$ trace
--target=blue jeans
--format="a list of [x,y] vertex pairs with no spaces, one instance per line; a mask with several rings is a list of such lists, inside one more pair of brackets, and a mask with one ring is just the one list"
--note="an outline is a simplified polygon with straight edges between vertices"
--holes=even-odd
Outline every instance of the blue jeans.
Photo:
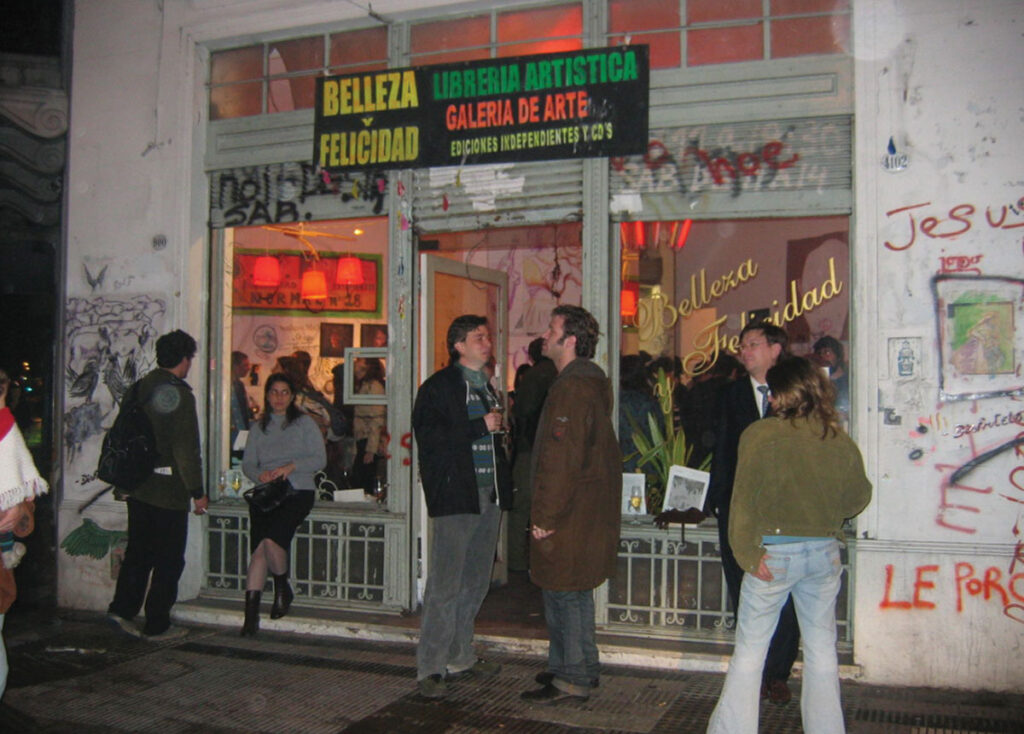
[[588,695],[593,683],[599,677],[599,655],[595,637],[595,610],[592,590],[574,591],[554,591],[544,590],[543,595],[546,621],[549,637],[548,671],[554,674],[553,685],[561,690],[574,695]]
[[765,561],[774,578],[767,583],[748,573],[743,578],[734,650],[720,699],[711,717],[707,731],[711,734],[757,734],[759,719],[759,693],[766,652],[781,609],[788,595],[792,595],[802,636],[804,661],[801,696],[801,709],[804,731],[808,734],[840,734],[845,731],[841,707],[836,646],[835,602],[839,591],[842,571],[837,540],[832,538],[767,546]]
[[481,514],[460,514],[431,518],[433,533],[417,656],[417,678],[421,680],[431,675],[460,672],[472,666],[477,659],[472,643],[475,617],[489,589],[501,514],[497,505],[481,496]]

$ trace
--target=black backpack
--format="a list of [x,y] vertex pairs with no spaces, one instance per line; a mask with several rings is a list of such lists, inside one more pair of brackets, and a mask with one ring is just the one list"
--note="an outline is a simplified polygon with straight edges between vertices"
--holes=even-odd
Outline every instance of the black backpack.
[[156,439],[151,422],[144,409],[144,405],[139,399],[139,382],[135,382],[129,389],[122,400],[118,414],[103,441],[96,474],[97,478],[121,490],[132,491],[152,474],[157,463]]

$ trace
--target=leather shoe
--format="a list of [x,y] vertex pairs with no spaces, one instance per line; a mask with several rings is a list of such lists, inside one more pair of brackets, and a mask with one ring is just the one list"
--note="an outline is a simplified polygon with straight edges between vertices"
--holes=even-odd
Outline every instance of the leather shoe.
[[525,692],[520,695],[521,700],[534,703],[545,704],[553,704],[568,701],[573,701],[584,702],[589,700],[589,696],[573,694],[563,691],[548,683],[541,688]]
[[[552,683],[555,677],[554,673],[549,671],[545,671],[537,674],[533,680],[542,686],[546,686]],[[599,678],[590,678],[590,688],[599,688]]]
[[786,681],[779,679],[762,682],[762,690],[761,694],[762,698],[768,698],[771,703],[778,705],[786,705],[792,698],[792,694],[786,682]]

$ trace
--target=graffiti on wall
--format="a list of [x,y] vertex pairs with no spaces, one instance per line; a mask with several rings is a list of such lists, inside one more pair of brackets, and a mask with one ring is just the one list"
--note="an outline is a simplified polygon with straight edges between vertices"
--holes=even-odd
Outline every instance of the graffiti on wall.
[[91,444],[98,450],[99,442],[124,394],[133,382],[154,367],[154,343],[162,328],[166,310],[165,301],[145,295],[121,298],[107,297],[71,298],[67,301],[65,339],[66,349],[65,357],[64,440],[69,463],[68,476],[79,476],[77,484],[87,484],[93,480],[93,466],[84,472],[75,471],[75,466],[88,452],[84,449]]
[[983,218],[978,215],[980,206],[970,203],[962,203],[938,212],[931,202],[921,202],[895,208],[884,213],[895,222],[902,222],[903,231],[899,237],[884,241],[884,246],[890,250],[903,251],[913,247],[919,236],[930,239],[951,239],[967,233],[977,226],[987,225],[990,229],[1009,230],[1024,228],[1024,196],[1012,205],[985,206]]
[[908,578],[896,580],[895,566],[886,564],[884,588],[878,609],[891,611],[934,610],[940,607],[953,608],[958,614],[963,613],[969,604],[990,604],[999,607],[1005,616],[1016,622],[1024,624],[1024,572],[1007,572],[996,566],[981,568],[968,561],[958,561],[952,565],[928,564],[916,566]]
[[[296,162],[237,168],[212,172],[210,184],[210,225],[216,228],[308,221],[315,218],[311,206],[315,201],[329,199],[332,203],[332,217],[378,215],[383,212],[387,191],[387,177],[384,172],[372,171],[329,173],[307,162]],[[345,206],[338,208],[338,202]]]
[[828,118],[819,120],[779,121],[652,130],[646,153],[640,156],[610,158],[612,185],[614,191],[663,192],[694,194],[710,191],[727,191],[734,198],[753,191],[811,189],[822,190],[829,187],[849,187],[849,171],[839,177],[827,161],[837,147],[849,147],[849,129]]

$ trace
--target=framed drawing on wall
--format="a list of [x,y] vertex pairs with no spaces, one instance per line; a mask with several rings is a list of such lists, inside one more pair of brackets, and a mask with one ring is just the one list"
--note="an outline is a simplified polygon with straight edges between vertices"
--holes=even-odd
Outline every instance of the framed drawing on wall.
[[343,357],[346,349],[353,346],[354,332],[354,325],[350,323],[320,323],[320,357]]
[[690,508],[703,509],[709,484],[710,473],[678,465],[672,465],[669,472],[668,483],[664,504],[664,509],[673,509],[684,511]]
[[387,376],[387,349],[363,348],[354,348],[350,347],[345,350],[345,366],[343,384],[343,397],[345,405],[362,405],[387,404],[387,379],[383,380],[385,389],[383,393],[357,393],[355,386],[355,375],[358,360],[379,360],[383,374]]
[[360,325],[360,346],[363,348],[385,348],[388,343],[388,328],[387,324],[364,323]]
[[1024,331],[1016,329],[1016,316],[1024,307],[1024,280],[1010,277],[962,275],[937,275],[932,280],[937,319],[940,354],[940,398],[945,401],[974,399],[1001,395],[1010,396],[1024,393],[1024,379],[1021,375],[1021,365],[1024,360]]

